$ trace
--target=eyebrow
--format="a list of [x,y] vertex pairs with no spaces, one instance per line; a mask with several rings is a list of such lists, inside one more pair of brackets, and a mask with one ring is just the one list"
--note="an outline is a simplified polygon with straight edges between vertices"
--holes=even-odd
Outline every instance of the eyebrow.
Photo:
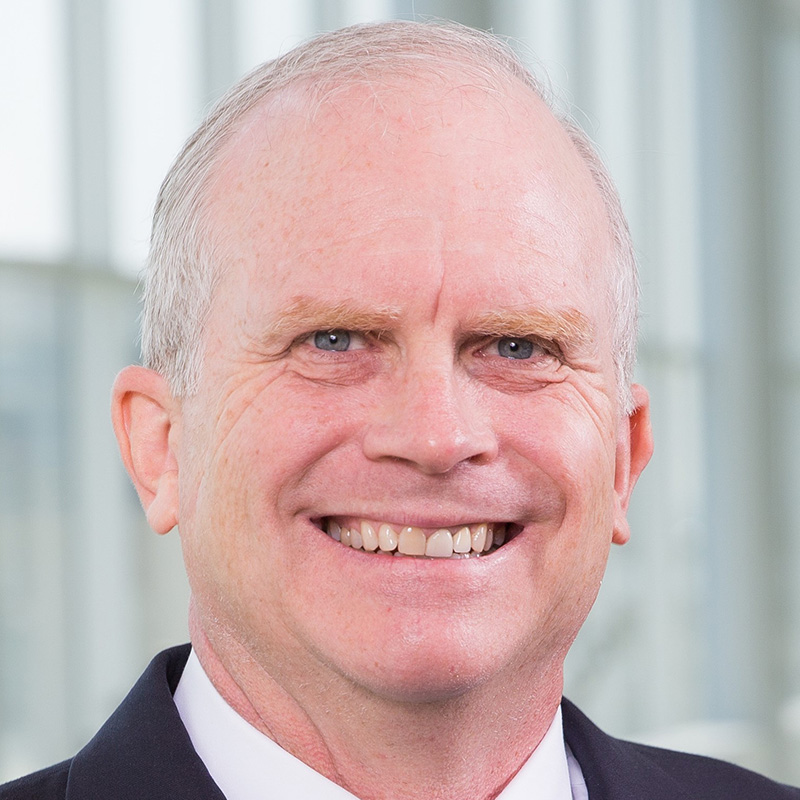
[[[401,316],[401,308],[394,306],[382,306],[365,310],[356,300],[345,300],[332,305],[315,298],[300,296],[280,311],[276,318],[260,329],[257,341],[262,347],[283,341],[288,337],[314,330],[333,330],[340,329],[370,332],[378,335],[391,329]],[[546,310],[538,306],[491,311],[468,317],[460,327],[465,332],[487,336],[510,337],[533,337],[554,342],[564,349],[582,348],[593,341],[594,327],[586,315],[574,308]]]
[[343,301],[332,305],[316,299],[307,297],[299,297],[280,311],[276,318],[263,327],[258,338],[261,343],[268,343],[311,330],[330,330],[341,329],[370,332],[378,334],[389,329],[400,316],[399,308],[388,306],[366,309],[362,308],[354,301]]
[[469,318],[464,328],[487,336],[510,337],[517,336],[534,337],[551,341],[566,349],[586,347],[594,340],[594,326],[586,315],[574,308],[551,310],[545,310],[539,307],[532,307],[492,311]]

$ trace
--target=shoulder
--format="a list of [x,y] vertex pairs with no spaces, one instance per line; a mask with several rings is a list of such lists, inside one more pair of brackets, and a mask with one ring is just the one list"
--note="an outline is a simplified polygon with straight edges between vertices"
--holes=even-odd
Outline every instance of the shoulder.
[[775,782],[760,774],[724,761],[712,758],[627,742],[621,742],[641,758],[646,759],[668,774],[674,776],[689,788],[704,787],[704,797],[723,800],[734,798],[768,798],[778,800],[800,800],[800,789]]
[[189,646],[167,650],[157,655],[117,709],[88,744],[73,758],[0,787],[0,800],[88,800],[117,798],[127,800],[174,800],[181,798],[221,800],[221,796],[193,748],[172,697],[188,657]]
[[71,761],[68,760],[14,781],[0,786],[0,800],[62,800],[66,795],[66,787]]
[[720,760],[643,745],[614,738],[604,733],[568,701],[562,701],[565,740],[581,768],[591,797],[593,787],[598,796],[615,796],[653,800],[680,800],[701,797],[705,800],[800,800],[800,789],[780,784],[756,773]]

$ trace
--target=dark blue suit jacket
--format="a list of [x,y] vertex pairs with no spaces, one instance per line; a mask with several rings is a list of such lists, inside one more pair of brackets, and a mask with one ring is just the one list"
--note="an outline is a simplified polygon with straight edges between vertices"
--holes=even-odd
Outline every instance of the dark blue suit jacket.
[[[74,758],[0,787],[0,800],[225,800],[191,745],[172,698],[189,653],[188,645],[160,653],[98,734]],[[564,699],[563,712],[565,738],[582,768],[591,800],[800,800],[800,789],[780,785],[751,772],[720,761],[634,744],[607,736],[594,725],[574,706]]]

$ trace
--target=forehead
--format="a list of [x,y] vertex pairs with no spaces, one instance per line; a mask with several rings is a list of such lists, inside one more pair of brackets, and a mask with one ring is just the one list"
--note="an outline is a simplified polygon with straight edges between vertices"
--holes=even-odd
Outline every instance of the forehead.
[[345,264],[354,277],[370,278],[376,265],[382,266],[381,284],[390,296],[413,280],[414,270],[397,269],[421,260],[429,272],[436,258],[479,294],[498,280],[520,285],[520,292],[533,281],[552,293],[567,280],[584,285],[587,302],[606,281],[611,248],[605,209],[590,173],[557,120],[531,90],[514,80],[496,86],[476,85],[455,74],[433,73],[418,78],[386,79],[335,87],[319,99],[300,87],[282,91],[250,113],[238,134],[226,145],[208,202],[213,226],[231,257],[246,273],[256,271],[277,290],[284,280],[324,281],[331,266]]

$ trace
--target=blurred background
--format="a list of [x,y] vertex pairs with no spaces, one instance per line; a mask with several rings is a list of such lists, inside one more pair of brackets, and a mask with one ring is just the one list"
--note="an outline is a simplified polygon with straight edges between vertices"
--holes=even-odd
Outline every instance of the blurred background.
[[217,96],[248,69],[320,30],[376,19],[442,16],[512,37],[526,59],[541,58],[557,96],[596,140],[621,191],[641,258],[644,298],[639,379],[651,389],[657,452],[633,499],[631,544],[615,549],[600,598],[568,661],[567,694],[611,733],[735,760],[785,780],[800,782],[800,301],[800,0],[179,0],[0,0],[0,780],[66,757],[83,745],[123,696],[156,649],[185,640],[187,591],[176,533],[160,539],[150,532],[118,459],[108,416],[109,387],[118,368],[136,360],[137,276],[145,255],[151,209],[161,179],[182,143]]

